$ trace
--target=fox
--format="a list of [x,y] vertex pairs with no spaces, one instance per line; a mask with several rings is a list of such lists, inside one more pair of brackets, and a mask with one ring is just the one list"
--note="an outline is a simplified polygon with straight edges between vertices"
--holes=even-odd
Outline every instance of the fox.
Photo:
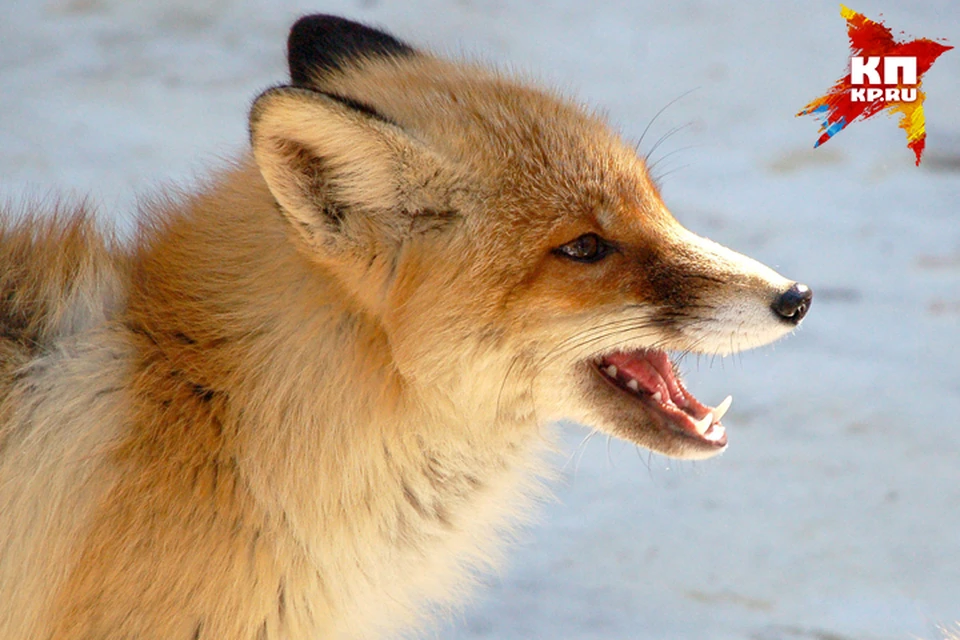
[[143,203],[135,237],[122,242],[88,202],[3,209],[0,243],[0,634],[5,640],[291,640],[382,637],[422,630],[438,613],[462,606],[481,574],[501,563],[504,543],[543,498],[552,475],[553,423],[569,419],[665,456],[703,460],[726,450],[729,397],[716,407],[704,405],[681,382],[677,353],[727,354],[765,344],[794,331],[809,310],[813,292],[807,287],[681,226],[665,206],[642,158],[597,112],[536,83],[477,62],[445,58],[372,27],[331,15],[308,15],[295,22],[286,41],[290,80],[261,92],[249,111],[249,148],[191,192]]

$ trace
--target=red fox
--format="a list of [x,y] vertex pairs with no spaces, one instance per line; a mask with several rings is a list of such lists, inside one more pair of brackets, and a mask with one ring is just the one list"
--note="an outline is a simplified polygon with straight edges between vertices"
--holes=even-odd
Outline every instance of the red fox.
[[597,116],[557,94],[473,63],[447,61],[354,21],[319,15],[299,19],[287,41],[291,81],[260,94],[249,115],[251,151],[192,196],[147,207],[135,242],[118,243],[82,208],[5,214],[0,243],[0,636],[6,640],[285,640],[376,637],[417,627],[431,610],[461,602],[474,574],[497,561],[497,543],[542,491],[550,422],[568,418],[671,457],[708,458],[728,445],[722,419],[731,401],[706,407],[686,389],[671,362],[671,352],[723,354],[768,343],[795,329],[811,305],[811,290],[681,227],[664,206],[642,160]]

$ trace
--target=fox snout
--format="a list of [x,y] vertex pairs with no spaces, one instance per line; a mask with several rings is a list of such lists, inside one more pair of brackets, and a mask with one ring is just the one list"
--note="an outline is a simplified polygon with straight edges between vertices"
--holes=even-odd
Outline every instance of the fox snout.
[[663,217],[654,225],[647,224],[618,244],[622,264],[631,270],[632,303],[661,330],[655,346],[667,350],[724,355],[766,344],[797,328],[812,304],[812,291],[807,285],[788,279],[758,261],[691,232],[662,210]]
[[686,458],[706,458],[724,450],[728,439],[722,420],[733,403],[729,395],[714,406],[702,403],[684,386],[671,354],[694,353],[725,355],[769,343],[797,328],[811,306],[812,292],[808,286],[786,278],[757,261],[688,231],[662,208],[656,217],[627,212],[618,218],[620,235],[608,232],[604,242],[614,248],[592,265],[595,286],[607,282],[607,295],[618,302],[612,307],[598,307],[588,329],[575,329],[575,338],[564,339],[584,346],[571,373],[581,391],[567,406],[570,413],[588,424],[594,424],[606,432],[667,455]]
[[806,285],[786,278],[760,262],[709,240],[700,237],[684,229],[680,234],[690,247],[691,255],[698,256],[686,266],[706,285],[701,288],[700,301],[712,309],[716,333],[730,332],[730,337],[722,342],[706,340],[701,346],[705,350],[725,354],[766,344],[795,329],[806,315],[812,303],[813,291]]

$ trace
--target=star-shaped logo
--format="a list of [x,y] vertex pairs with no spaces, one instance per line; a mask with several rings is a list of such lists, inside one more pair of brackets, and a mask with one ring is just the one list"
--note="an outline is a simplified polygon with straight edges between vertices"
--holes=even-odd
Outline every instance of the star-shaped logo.
[[846,20],[852,54],[850,71],[824,95],[808,104],[797,116],[812,114],[822,119],[820,130],[821,134],[814,147],[818,147],[855,120],[869,118],[883,111],[900,114],[898,126],[906,131],[908,148],[912,149],[919,166],[926,139],[923,103],[926,96],[920,89],[921,79],[937,58],[952,47],[924,38],[896,43],[889,28],[841,4],[841,16]]

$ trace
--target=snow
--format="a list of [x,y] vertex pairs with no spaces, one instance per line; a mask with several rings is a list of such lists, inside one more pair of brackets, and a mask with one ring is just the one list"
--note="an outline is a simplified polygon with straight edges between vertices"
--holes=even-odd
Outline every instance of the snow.
[[[284,79],[284,34],[297,15],[322,10],[389,27],[397,35],[448,53],[463,53],[522,70],[607,111],[624,135],[635,140],[664,106],[640,147],[648,152],[660,137],[679,126],[652,154],[667,203],[684,224],[810,285],[816,293],[811,313],[797,334],[771,347],[718,361],[687,359],[688,385],[707,404],[732,393],[735,400],[726,419],[731,447],[721,458],[694,464],[653,457],[598,435],[579,447],[588,429],[564,425],[563,482],[503,569],[461,613],[428,635],[445,638],[838,639],[936,638],[938,624],[960,619],[960,81],[960,53],[946,52],[925,78],[928,149],[922,167],[915,168],[902,131],[886,116],[852,126],[816,151],[817,123],[793,114],[842,76],[846,55],[845,30],[837,2],[516,2],[493,0],[298,3],[261,0],[4,0],[0,39],[0,199],[18,200],[59,190],[88,195],[128,227],[137,199],[170,184],[186,187],[246,144],[246,109],[257,92]],[[886,5],[870,0],[851,7],[913,36],[946,37],[960,45],[960,6],[951,0]]]

